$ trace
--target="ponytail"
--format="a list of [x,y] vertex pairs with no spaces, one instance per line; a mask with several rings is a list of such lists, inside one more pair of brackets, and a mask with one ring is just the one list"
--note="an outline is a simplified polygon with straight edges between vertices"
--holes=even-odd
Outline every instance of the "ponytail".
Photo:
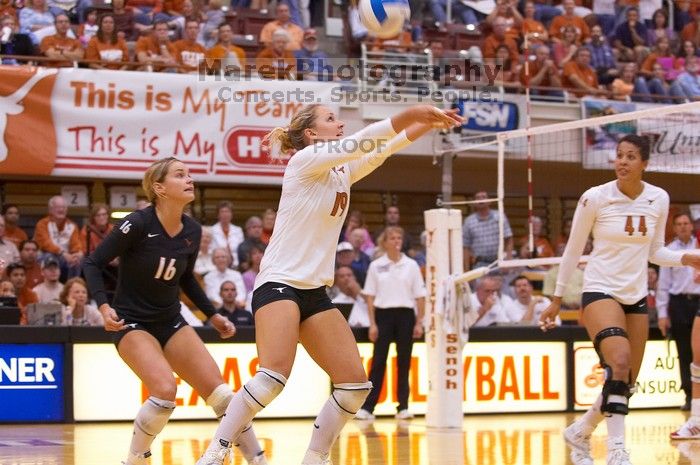
[[285,159],[292,155],[294,152],[302,149],[308,145],[303,132],[308,128],[313,127],[316,116],[315,109],[321,105],[315,104],[305,107],[294,116],[291,121],[289,126],[285,128],[277,127],[268,133],[263,139],[263,146],[268,148],[272,159],[277,160]]

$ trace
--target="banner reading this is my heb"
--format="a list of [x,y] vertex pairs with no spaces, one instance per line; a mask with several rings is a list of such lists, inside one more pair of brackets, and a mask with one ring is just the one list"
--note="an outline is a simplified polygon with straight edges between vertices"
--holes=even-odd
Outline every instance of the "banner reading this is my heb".
[[253,80],[228,80],[212,76],[74,69],[50,69],[0,66],[0,170],[0,174],[68,176],[75,177],[139,179],[152,161],[172,155],[186,163],[196,180],[280,184],[285,163],[271,160],[261,145],[262,138],[271,128],[288,125],[292,116],[307,104],[322,103],[337,111],[338,107],[333,101],[335,85],[331,83]]

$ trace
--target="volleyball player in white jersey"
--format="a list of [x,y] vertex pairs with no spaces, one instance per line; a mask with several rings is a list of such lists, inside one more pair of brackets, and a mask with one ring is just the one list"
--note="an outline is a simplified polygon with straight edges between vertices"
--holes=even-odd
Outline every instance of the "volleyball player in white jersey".
[[545,330],[553,328],[567,282],[578,263],[589,235],[592,231],[594,242],[593,251],[585,270],[582,303],[584,324],[605,369],[605,380],[601,394],[583,416],[564,430],[564,437],[571,450],[571,460],[576,465],[593,465],[590,453],[590,435],[598,423],[606,418],[608,433],[607,465],[630,465],[629,455],[624,446],[624,419],[628,411],[628,401],[640,368],[648,334],[647,289],[647,261],[666,266],[688,265],[700,269],[700,256],[664,248],[664,235],[669,206],[669,196],[665,191],[642,180],[643,172],[647,166],[650,152],[648,139],[635,135],[627,135],[618,143],[615,163],[616,180],[589,189],[580,198],[573,220],[572,231],[563,256],[551,305],[540,316],[541,327]]
[[291,371],[298,340],[330,378],[335,389],[315,420],[310,443],[302,463],[306,465],[330,465],[329,450],[346,422],[353,417],[364,401],[371,387],[362,364],[354,337],[345,319],[326,295],[325,288],[333,283],[336,245],[350,202],[350,186],[377,168],[387,157],[434,128],[446,129],[461,123],[462,119],[453,111],[442,111],[428,105],[414,106],[393,117],[373,124],[351,136],[344,136],[344,125],[328,107],[313,105],[301,110],[292,120],[289,127],[275,129],[266,138],[274,154],[294,152],[285,170],[281,198],[273,234],[262,261],[252,300],[256,323],[256,341],[259,358],[259,371],[234,396],[213,440],[198,465],[218,465],[227,454],[226,445],[266,406],[281,392]]

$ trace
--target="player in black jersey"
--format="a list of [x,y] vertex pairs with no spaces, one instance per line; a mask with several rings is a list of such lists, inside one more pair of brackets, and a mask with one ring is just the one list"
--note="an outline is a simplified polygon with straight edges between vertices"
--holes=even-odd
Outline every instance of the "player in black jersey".
[[[114,229],[84,262],[83,268],[91,292],[105,321],[105,330],[115,332],[114,341],[120,356],[148,388],[150,396],[139,411],[134,423],[134,430],[126,465],[145,465],[150,454],[150,446],[157,434],[163,429],[174,409],[177,386],[173,371],[194,388],[214,410],[218,418],[223,416],[233,394],[229,386],[225,384],[218,367],[195,332],[180,315],[179,288],[207,315],[211,324],[224,339],[235,335],[235,326],[227,319],[217,313],[196,280],[193,271],[200,244],[202,226],[183,213],[186,205],[194,200],[194,186],[186,165],[171,157],[154,163],[144,174],[143,187],[153,205],[129,214],[118,228]],[[262,465],[266,462],[252,428],[249,424],[235,442],[249,463]],[[119,272],[116,293],[111,307],[107,299],[101,269],[119,256]]]

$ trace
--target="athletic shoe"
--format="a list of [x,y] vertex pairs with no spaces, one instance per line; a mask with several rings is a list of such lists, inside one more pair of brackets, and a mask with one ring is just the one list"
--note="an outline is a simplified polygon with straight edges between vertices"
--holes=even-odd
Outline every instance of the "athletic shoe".
[[700,439],[700,426],[691,416],[691,418],[676,431],[675,431],[670,434],[670,438],[673,440],[679,440]]
[[223,465],[224,461],[229,455],[231,450],[230,447],[230,443],[220,439],[217,447],[211,449],[207,449],[202,457],[197,461],[195,465]]
[[609,450],[607,456],[607,465],[632,465],[629,455],[628,451],[623,448],[617,449]]
[[333,465],[330,459],[330,453],[323,454],[311,450],[307,450],[307,451],[301,465]]
[[250,464],[251,465],[268,465],[268,463],[266,460],[264,453],[261,453],[261,454],[255,457]]
[[364,409],[359,409],[355,415],[355,419],[362,420],[374,420],[375,416],[370,412]]
[[570,456],[571,460],[574,465],[593,465],[593,459],[590,454],[590,434],[585,434],[577,421],[565,428],[563,432],[563,436],[566,443],[571,448]]
[[403,409],[398,412],[395,416],[396,419],[403,420],[411,419],[413,418],[413,414],[409,411],[407,409]]

